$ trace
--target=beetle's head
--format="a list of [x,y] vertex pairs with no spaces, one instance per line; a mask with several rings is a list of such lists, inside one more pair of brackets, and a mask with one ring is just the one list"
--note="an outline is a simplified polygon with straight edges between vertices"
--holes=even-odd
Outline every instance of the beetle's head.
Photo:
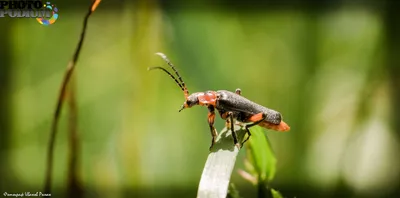
[[186,100],[179,111],[179,112],[186,108],[189,108],[196,105],[204,106],[209,107],[210,105],[215,107],[216,105],[217,95],[215,91],[208,91],[204,92],[200,92],[194,93],[190,95],[186,98]]
[[191,108],[192,106],[199,105],[199,96],[203,94],[202,92],[196,92],[198,93],[194,93],[188,96],[186,100],[179,111],[179,112],[186,108]]

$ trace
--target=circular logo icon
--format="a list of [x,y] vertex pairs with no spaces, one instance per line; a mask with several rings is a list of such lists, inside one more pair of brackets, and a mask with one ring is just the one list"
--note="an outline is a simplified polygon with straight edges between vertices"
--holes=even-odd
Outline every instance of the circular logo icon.
[[46,4],[43,4],[43,6],[45,9],[49,9],[52,13],[52,16],[48,19],[43,18],[39,17],[35,19],[41,24],[47,26],[51,24],[55,23],[55,22],[58,18],[58,8],[54,6],[54,5],[49,2],[46,2]]

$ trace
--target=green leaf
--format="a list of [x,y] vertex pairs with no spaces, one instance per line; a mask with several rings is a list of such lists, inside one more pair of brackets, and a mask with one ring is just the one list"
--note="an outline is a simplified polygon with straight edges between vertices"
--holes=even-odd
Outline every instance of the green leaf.
[[280,192],[277,191],[273,189],[271,189],[271,193],[273,198],[283,198],[283,197]]
[[252,176],[257,176],[258,174],[258,173],[253,164],[254,164],[254,161],[251,156],[252,156],[250,152],[250,149],[248,149],[247,148],[246,153],[247,158],[244,159],[244,164],[245,168],[249,174],[254,175]]
[[238,191],[233,183],[230,183],[229,187],[228,192],[227,198],[240,198],[239,191]]
[[262,127],[257,126],[253,126],[255,127],[250,128],[251,136],[249,140],[246,144],[246,148],[248,149],[247,154],[248,159],[254,167],[257,173],[260,180],[269,182],[273,179],[276,171],[276,163],[277,161],[275,157],[274,153],[267,137]]

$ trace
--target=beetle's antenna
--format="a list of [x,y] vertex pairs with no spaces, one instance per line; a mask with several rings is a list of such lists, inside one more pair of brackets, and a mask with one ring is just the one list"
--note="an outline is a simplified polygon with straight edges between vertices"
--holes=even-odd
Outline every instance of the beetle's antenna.
[[156,53],[156,55],[158,55],[163,58],[166,63],[173,69],[178,78],[181,83],[181,85],[183,88],[184,94],[186,99],[189,95],[189,92],[185,84],[174,65],[172,64],[165,54],[164,54],[160,52]]
[[184,88],[173,75],[164,68],[162,67],[156,66],[158,67],[148,67],[148,70],[159,69],[163,70],[165,72],[174,80],[175,80],[176,84],[181,88],[181,90],[185,92],[185,89]]

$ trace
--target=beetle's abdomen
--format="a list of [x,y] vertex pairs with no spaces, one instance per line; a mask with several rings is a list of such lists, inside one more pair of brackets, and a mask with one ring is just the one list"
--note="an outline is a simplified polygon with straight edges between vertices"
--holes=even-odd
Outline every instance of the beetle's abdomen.
[[244,97],[232,92],[224,90],[219,90],[221,91],[217,91],[217,97],[216,108],[225,111],[230,111],[237,112],[241,114],[243,118],[242,119],[246,119],[245,117],[251,116],[260,113],[264,113],[266,116],[265,121],[269,122],[273,124],[280,124],[282,118],[280,113],[274,110],[269,109],[254,102]]
[[281,121],[281,123],[277,125],[276,124],[272,124],[266,121],[262,121],[264,122],[259,123],[259,126],[261,126],[265,128],[283,132],[291,130],[290,129],[290,127],[283,121]]

